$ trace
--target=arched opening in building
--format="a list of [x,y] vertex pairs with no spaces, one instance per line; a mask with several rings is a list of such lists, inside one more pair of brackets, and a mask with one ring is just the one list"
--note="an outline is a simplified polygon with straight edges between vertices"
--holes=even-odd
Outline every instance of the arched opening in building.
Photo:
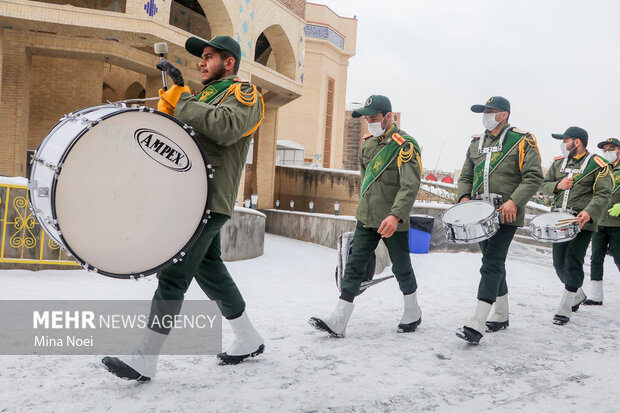
[[202,8],[197,0],[174,0],[171,5],[169,24],[205,39],[209,39],[212,37],[209,23]]
[[296,65],[296,60],[292,45],[288,37],[280,25],[272,25],[263,31],[257,38],[256,43],[254,60],[259,63],[272,69],[292,79],[295,79]]
[[106,83],[104,81],[102,89],[102,103],[112,102],[119,101],[116,91],[110,86]]
[[129,86],[125,92],[123,100],[124,99],[140,99],[145,98],[146,93],[145,89],[140,83],[136,82],[134,82]]
[[228,11],[222,0],[174,0],[171,5],[169,24],[179,28],[198,37],[208,40],[218,35],[233,35],[232,24]]

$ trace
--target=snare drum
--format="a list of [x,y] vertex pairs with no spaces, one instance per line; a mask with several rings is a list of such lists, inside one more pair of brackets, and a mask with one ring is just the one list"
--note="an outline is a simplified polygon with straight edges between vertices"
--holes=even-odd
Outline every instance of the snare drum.
[[574,215],[564,212],[551,212],[536,216],[531,220],[530,227],[530,233],[533,238],[539,241],[544,242],[559,243],[569,241],[575,238],[580,231],[579,224],[571,221],[575,219]]
[[66,116],[58,122],[45,138],[34,155],[29,181],[29,194],[31,207],[35,216],[48,235],[87,269],[115,278],[131,278],[148,275],[159,271],[182,258],[199,235],[208,217],[211,168],[190,127],[167,115],[145,107],[133,108],[111,104],[86,108]]
[[442,215],[442,222],[445,232],[447,240],[454,243],[465,244],[479,242],[487,239],[493,236],[499,230],[499,214],[492,203],[482,200],[473,200],[455,205],[446,210]]

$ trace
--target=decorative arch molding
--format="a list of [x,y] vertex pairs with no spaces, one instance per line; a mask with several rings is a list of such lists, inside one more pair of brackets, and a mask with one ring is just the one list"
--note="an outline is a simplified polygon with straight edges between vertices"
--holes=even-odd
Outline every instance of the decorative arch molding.
[[[234,37],[234,28],[230,12],[223,0],[197,0],[205,15],[211,30],[211,37],[214,37],[218,35],[226,35]],[[204,40],[210,40],[209,38]]]
[[[280,73],[292,79],[295,79],[296,73],[296,59],[293,44],[280,24],[274,24],[264,29],[259,35],[255,41],[256,45],[259,37],[263,34],[267,39],[273,56],[275,60],[275,70]],[[255,48],[255,53],[254,60],[259,62],[264,61],[265,56],[257,56],[256,53],[260,54],[265,51]]]

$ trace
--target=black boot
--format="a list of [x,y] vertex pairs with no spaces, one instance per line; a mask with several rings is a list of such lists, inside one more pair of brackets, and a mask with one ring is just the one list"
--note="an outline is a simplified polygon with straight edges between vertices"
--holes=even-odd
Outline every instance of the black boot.
[[221,353],[217,355],[219,365],[234,365],[239,364],[249,357],[254,357],[258,355],[263,353],[265,348],[264,344],[261,344],[256,351],[249,354],[241,355],[230,355],[225,352]]
[[479,332],[469,327],[465,326],[457,330],[456,335],[460,338],[464,340],[473,345],[478,345],[480,340],[483,336]]
[[603,305],[603,302],[601,301],[595,301],[590,299],[586,299],[583,303],[585,305]]
[[102,363],[107,370],[118,377],[122,379],[129,380],[135,380],[139,382],[147,382],[151,380],[151,378],[146,376],[142,376],[141,374],[131,367],[126,364],[116,357],[111,357],[107,356],[102,359]]
[[397,328],[397,332],[400,333],[405,333],[414,332],[419,324],[421,323],[421,318],[418,320],[408,324],[399,324]]
[[503,322],[498,322],[488,321],[485,323],[487,332],[495,332],[506,329],[509,325],[509,321],[507,320]]
[[553,319],[553,323],[556,325],[563,325],[567,324],[570,320],[570,318],[568,317],[559,315],[555,315]]

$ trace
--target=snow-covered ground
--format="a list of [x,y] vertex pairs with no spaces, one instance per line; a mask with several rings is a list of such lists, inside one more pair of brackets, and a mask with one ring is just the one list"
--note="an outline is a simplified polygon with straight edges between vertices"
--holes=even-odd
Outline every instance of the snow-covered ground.
[[[414,334],[397,334],[395,330],[402,312],[402,297],[393,279],[379,284],[358,297],[345,339],[334,339],[310,328],[306,319],[330,312],[338,297],[333,276],[336,259],[336,250],[267,234],[263,257],[228,264],[248,303],[248,313],[266,340],[266,353],[237,366],[218,366],[214,356],[161,356],[159,373],[151,383],[141,384],[120,380],[103,370],[98,356],[0,356],[0,412],[319,412],[471,412],[475,411],[546,412],[618,412],[620,404],[620,351],[620,275],[609,257],[606,262],[605,303],[602,307],[581,307],[566,326],[554,326],[551,321],[562,292],[549,256],[536,253],[522,245],[513,245],[507,265],[511,309],[510,328],[484,336],[479,346],[469,346],[453,334],[473,312],[479,275],[480,255],[472,253],[411,255],[419,286],[419,299],[423,312],[423,322]],[[0,271],[0,299],[150,299],[157,280],[123,281],[81,271],[5,271]],[[186,297],[199,300],[205,296],[194,282]],[[224,348],[232,338],[229,326],[224,322]]]

